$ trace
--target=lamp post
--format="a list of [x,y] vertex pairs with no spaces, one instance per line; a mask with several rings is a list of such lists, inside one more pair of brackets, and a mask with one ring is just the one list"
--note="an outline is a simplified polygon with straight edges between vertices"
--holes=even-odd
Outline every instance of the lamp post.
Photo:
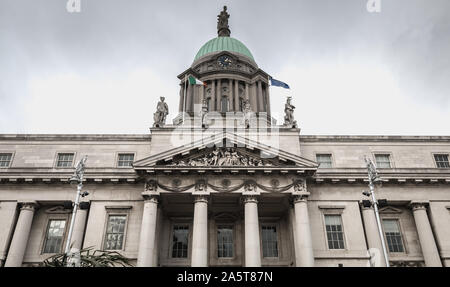
[[73,207],[71,222],[70,223],[68,235],[65,248],[65,254],[67,259],[66,267],[78,267],[80,264],[80,255],[78,249],[77,254],[70,254],[71,243],[71,239],[73,231],[75,220],[76,215],[79,205],[80,200],[80,196],[83,197],[87,196],[89,193],[86,191],[82,193],[83,182],[83,178],[85,170],[85,163],[87,159],[87,156],[84,156],[79,162],[76,167],[74,174],[70,179],[70,183],[77,183],[77,193]]
[[386,267],[390,267],[389,262],[388,255],[384,238],[382,230],[378,207],[379,204],[375,196],[374,189],[374,183],[380,180],[375,166],[371,160],[366,156],[365,159],[368,171],[369,187],[370,192],[364,191],[363,195],[371,197],[371,204],[373,205],[379,234],[382,246],[385,261]]

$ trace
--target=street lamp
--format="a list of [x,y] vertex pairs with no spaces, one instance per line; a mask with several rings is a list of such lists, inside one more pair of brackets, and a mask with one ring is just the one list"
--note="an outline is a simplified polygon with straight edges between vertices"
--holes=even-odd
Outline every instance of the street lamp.
[[374,183],[380,181],[376,168],[372,161],[366,156],[365,159],[368,171],[369,187],[370,191],[363,191],[363,195],[371,197],[370,204],[368,200],[363,200],[364,206],[373,205],[378,228],[378,230],[382,246],[386,267],[390,267],[389,262],[388,255],[386,247],[382,230],[381,224],[378,207],[379,207],[380,203],[386,204],[386,200],[384,199],[378,202],[375,196],[374,189]]
[[85,170],[85,163],[87,159],[87,156],[84,156],[77,165],[74,173],[70,180],[70,184],[77,184],[77,193],[75,201],[73,207],[72,216],[70,225],[66,244],[65,251],[66,258],[68,258],[66,265],[66,267],[75,267],[80,265],[80,255],[78,250],[76,254],[70,254],[70,246],[75,220],[76,215],[80,200],[80,196],[83,197],[87,196],[89,193],[86,191],[82,193],[83,182],[83,178]]

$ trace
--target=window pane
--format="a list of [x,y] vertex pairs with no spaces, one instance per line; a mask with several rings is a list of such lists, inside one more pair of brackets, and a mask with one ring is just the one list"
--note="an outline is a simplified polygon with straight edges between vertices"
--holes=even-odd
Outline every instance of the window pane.
[[218,227],[217,236],[217,243],[218,257],[221,258],[233,257],[233,230],[232,226],[220,226]]
[[399,224],[397,219],[386,219],[384,220],[383,221],[383,226],[388,246],[389,252],[404,252],[404,250],[401,233],[400,231]]
[[62,154],[58,154],[57,167],[71,167],[72,165],[74,154],[72,153],[60,153]]
[[391,168],[390,161],[390,155],[388,154],[377,154],[376,156],[375,154],[376,164],[378,168]]
[[126,215],[109,215],[108,221],[105,244],[105,250],[109,250],[122,249],[124,236],[126,219]]
[[319,167],[322,168],[330,168],[332,167],[331,154],[316,154],[316,159],[319,164]]
[[12,156],[12,154],[11,153],[5,154],[7,153],[4,153],[0,154],[0,167],[8,167],[10,163]]
[[278,250],[277,233],[276,226],[262,226],[262,237],[263,253],[263,257],[278,257]]
[[45,239],[45,243],[43,253],[57,253],[61,251],[61,247],[62,245],[66,221],[64,220],[50,220],[48,226],[46,235]]
[[118,166],[121,167],[131,167],[134,160],[134,154],[119,154],[118,162]]
[[448,155],[446,154],[436,154],[434,155],[436,164],[438,168],[450,168],[450,164],[448,159]]
[[173,227],[172,257],[175,258],[187,258],[188,256],[188,246],[189,226],[187,225],[178,225]]
[[227,112],[228,110],[228,99],[225,97],[224,96],[221,100],[221,111],[223,112]]
[[329,249],[344,249],[343,231],[342,226],[341,215],[325,215],[325,223],[327,236],[328,244]]

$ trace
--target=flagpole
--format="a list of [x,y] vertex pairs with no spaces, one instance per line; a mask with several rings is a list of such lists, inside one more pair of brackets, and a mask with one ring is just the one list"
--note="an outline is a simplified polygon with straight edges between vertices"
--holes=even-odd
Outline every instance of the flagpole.
[[187,79],[186,81],[187,75],[186,73],[185,77],[184,82],[185,80],[184,87],[185,85],[184,90],[184,96],[183,111],[183,120],[182,125],[186,124],[185,123],[185,117],[186,101],[186,87]]

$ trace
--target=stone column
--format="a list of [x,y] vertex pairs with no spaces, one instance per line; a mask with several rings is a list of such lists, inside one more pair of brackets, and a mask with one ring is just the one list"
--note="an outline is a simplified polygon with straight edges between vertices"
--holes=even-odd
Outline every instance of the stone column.
[[70,249],[75,249],[80,250],[82,247],[87,218],[88,210],[86,209],[78,209],[76,214],[74,226],[71,240],[72,248]]
[[13,237],[11,242],[8,254],[5,265],[5,267],[20,267],[22,264],[24,256],[28,241],[33,219],[35,209],[37,205],[35,201],[28,202],[24,202],[21,204],[20,213],[17,222]]
[[266,90],[265,88],[266,94],[266,105],[267,113],[270,118],[271,115],[270,102],[270,98],[269,85],[267,84],[265,84]]
[[257,84],[258,90],[257,89],[258,106],[258,111],[263,112],[264,112],[264,105],[262,89],[262,84],[261,80],[258,80]]
[[295,248],[299,251],[298,253],[300,257],[297,263],[297,267],[314,267],[314,259],[313,250],[310,227],[308,211],[307,206],[307,193],[300,195],[294,195],[293,200],[294,207],[295,213],[295,227],[296,237]]
[[439,252],[436,245],[434,238],[429,220],[427,215],[426,206],[429,204],[426,202],[412,202],[411,204],[413,211],[414,218],[416,225],[420,243],[426,267],[442,267],[442,263],[440,259]]
[[250,103],[252,111],[256,113],[258,112],[257,97],[256,87],[256,83],[255,83],[251,85],[250,90]]
[[245,267],[260,267],[261,265],[260,243],[259,228],[258,205],[257,197],[253,195],[244,195],[245,222]]
[[144,201],[144,206],[141,227],[137,265],[139,267],[151,267],[156,266],[154,258],[155,254],[154,249],[155,249],[156,233],[156,225],[158,205],[158,195],[145,192],[143,193]]
[[216,90],[215,80],[210,81],[212,82],[211,87],[211,102],[212,110],[209,112],[213,111],[216,111],[217,110],[216,107],[216,93],[215,88]]
[[386,263],[384,257],[381,239],[379,233],[375,215],[373,207],[365,207],[361,206],[361,210],[363,219],[365,232],[370,255],[372,256],[371,260],[374,267],[386,267]]
[[233,80],[229,79],[229,91],[228,96],[229,106],[228,111],[232,111],[234,110],[233,103]]
[[248,100],[249,100],[250,96],[249,91],[250,93],[249,88],[249,83],[246,82],[245,85],[245,99]]
[[239,82],[240,81],[236,80],[234,82],[235,87],[234,94],[234,108],[235,112],[239,112],[240,111],[239,106]]
[[222,107],[221,98],[222,93],[221,88],[221,79],[218,79],[217,82],[217,96],[216,94],[217,104],[218,108],[216,109],[220,112],[222,112],[221,107]]
[[208,263],[208,256],[207,252],[208,246],[208,227],[208,218],[207,214],[208,210],[208,200],[207,195],[195,195],[194,214],[193,238],[192,243],[192,248],[191,267],[207,267]]
[[183,100],[184,92],[183,85],[180,84],[179,102],[179,112],[182,112],[183,108]]
[[188,112],[192,112],[193,102],[194,93],[193,92],[193,85],[189,84],[189,81],[187,84],[187,93],[186,98],[187,96],[186,102],[186,106],[185,111]]

